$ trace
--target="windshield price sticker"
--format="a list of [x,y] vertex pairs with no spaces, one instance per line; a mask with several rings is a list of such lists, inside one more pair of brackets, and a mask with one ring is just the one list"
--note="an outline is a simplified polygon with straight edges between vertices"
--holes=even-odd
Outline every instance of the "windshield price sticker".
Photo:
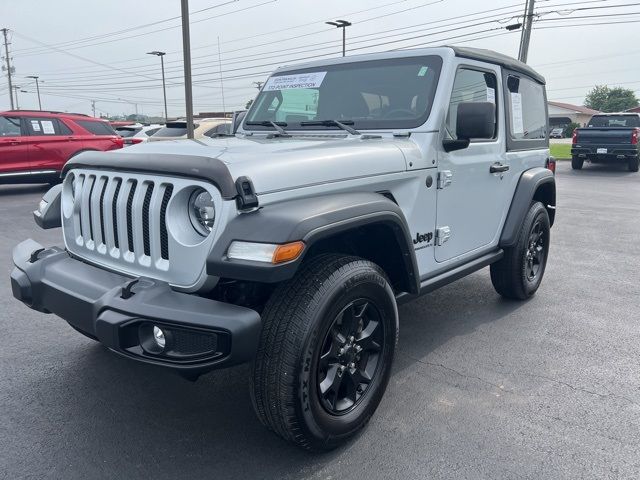
[[33,131],[38,132],[41,130],[40,126],[39,121],[35,120],[32,120],[31,123]]
[[327,72],[323,72],[304,73],[289,75],[270,77],[265,85],[263,90],[268,91],[292,89],[317,88],[321,86]]
[[495,105],[495,89],[491,88],[492,87],[488,87],[486,88],[487,98],[487,102],[494,103]]

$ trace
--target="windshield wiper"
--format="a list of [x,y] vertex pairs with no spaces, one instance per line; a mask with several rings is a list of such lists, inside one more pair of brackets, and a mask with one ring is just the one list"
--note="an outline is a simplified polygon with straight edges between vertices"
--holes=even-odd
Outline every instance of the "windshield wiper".
[[340,121],[336,120],[318,120],[316,121],[304,121],[300,122],[300,126],[336,126],[346,131],[352,135],[361,135],[359,131],[347,125],[353,125],[355,121],[349,120]]
[[290,135],[281,127],[288,126],[286,122],[262,121],[247,121],[246,124],[249,125],[270,126],[274,128],[279,136],[290,137]]

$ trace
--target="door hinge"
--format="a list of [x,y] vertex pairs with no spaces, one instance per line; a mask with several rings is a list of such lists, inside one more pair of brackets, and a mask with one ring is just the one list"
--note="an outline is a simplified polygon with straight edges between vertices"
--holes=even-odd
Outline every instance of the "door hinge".
[[443,170],[443,171],[438,172],[437,183],[437,188],[439,189],[443,189],[448,186],[452,183],[452,177],[453,175],[451,171],[447,170]]
[[435,232],[435,243],[437,246],[441,246],[446,242],[448,241],[451,236],[451,230],[449,226],[444,226],[442,227],[438,227]]

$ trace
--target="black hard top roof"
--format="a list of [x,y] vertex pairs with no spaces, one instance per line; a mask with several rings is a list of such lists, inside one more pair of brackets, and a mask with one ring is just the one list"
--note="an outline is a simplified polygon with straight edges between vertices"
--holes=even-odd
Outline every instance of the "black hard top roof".
[[542,84],[546,83],[545,78],[528,65],[516,59],[500,53],[491,50],[466,47],[448,46],[454,51],[456,56],[495,64],[502,66],[506,68],[526,75]]

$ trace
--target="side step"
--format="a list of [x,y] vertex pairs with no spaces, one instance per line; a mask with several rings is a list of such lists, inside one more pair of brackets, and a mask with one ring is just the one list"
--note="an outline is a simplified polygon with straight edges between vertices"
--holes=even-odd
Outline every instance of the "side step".
[[503,258],[504,252],[501,248],[500,250],[486,254],[471,261],[445,272],[432,277],[429,277],[421,281],[420,291],[418,295],[414,295],[404,292],[396,297],[398,304],[405,303],[425,294],[433,291],[466,276],[491,264]]

